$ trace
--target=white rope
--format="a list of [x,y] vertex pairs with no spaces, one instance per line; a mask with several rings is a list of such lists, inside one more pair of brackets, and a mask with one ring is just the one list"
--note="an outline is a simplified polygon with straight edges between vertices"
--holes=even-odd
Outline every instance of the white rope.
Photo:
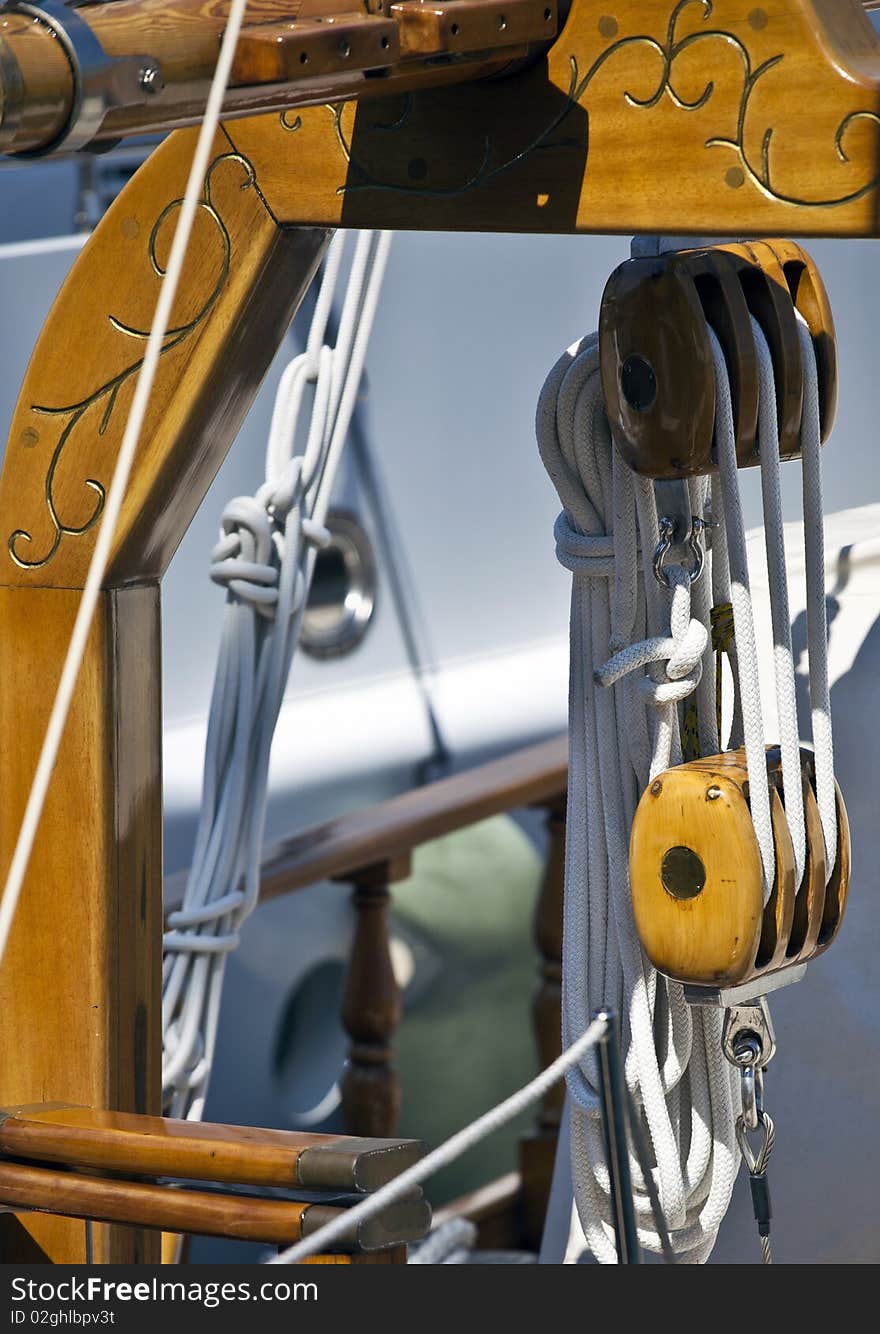
[[[751,322],[757,355],[759,378],[759,407],[758,440],[762,486],[764,530],[774,652],[774,670],[785,814],[792,842],[797,886],[801,884],[806,863],[806,837],[796,691],[784,537],[777,404],[773,363],[768,342],[758,321],[752,316]],[[809,360],[816,366],[811,342]]]
[[[346,233],[338,232],[332,241],[305,351],[288,364],[279,383],[266,458],[266,481],[254,497],[237,497],[224,509],[220,539],[212,554],[212,579],[227,589],[228,597],[208,726],[202,805],[192,864],[181,907],[169,916],[163,975],[164,1096],[167,1115],[197,1119],[202,1116],[215,1045],[226,956],[237,946],[240,928],[258,900],[271,745],[304,612],[317,549],[328,538],[323,525],[358,392],[392,234],[365,231],[358,233],[334,348],[326,345],[325,337],[346,246]],[[308,386],[315,386],[305,451],[293,452]]]
[[[729,377],[721,346],[710,328],[716,383],[717,480],[689,483],[692,513],[703,516],[709,500],[715,521],[709,574],[692,589],[684,569],[667,567],[671,597],[664,603],[645,562],[658,537],[652,484],[629,473],[613,448],[601,398],[596,337],[568,350],[549,376],[539,403],[537,428],[540,452],[565,508],[556,523],[557,555],[572,574],[569,801],[567,834],[563,980],[563,1041],[603,999],[622,1013],[626,1076],[654,1152],[654,1179],[675,1250],[690,1262],[707,1259],[727,1208],[739,1158],[735,1142],[736,1075],[720,1052],[720,1018],[708,1010],[689,1011],[680,987],[657,975],[644,958],[635,932],[628,879],[628,836],[638,798],[654,775],[680,759],[678,706],[695,695],[701,753],[719,750],[708,629],[712,600],[733,604],[735,702],[731,744],[746,744],[752,818],[763,862],[765,903],[773,887],[775,859],[758,671],[758,659],[740,495]],[[785,802],[800,883],[806,857],[798,724],[783,536],[776,392],[770,351],[760,326],[754,325],[760,375],[759,439]],[[805,327],[800,329],[807,375],[802,436],[808,586],[810,675],[817,771],[823,771],[829,849],[836,835],[825,625],[818,384],[813,343]],[[569,1073],[572,1172],[578,1217],[590,1249],[602,1263],[616,1261],[594,1065],[591,1059]],[[661,1249],[645,1184],[634,1156],[631,1163],[640,1240],[649,1251]]]
[[576,1042],[533,1080],[432,1151],[411,1167],[307,1238],[272,1259],[269,1264],[294,1264],[310,1255],[324,1251],[342,1238],[350,1235],[359,1225],[380,1213],[391,1204],[404,1197],[437,1171],[451,1163],[541,1099],[548,1090],[601,1039],[606,1027],[605,1019],[595,1019]]
[[[715,523],[712,530],[711,591],[711,604],[715,607],[731,606],[730,577],[726,527],[723,521]],[[740,748],[744,744],[743,735],[742,700],[739,685],[739,662],[735,637],[731,637],[724,651],[730,665],[732,692],[732,712],[727,739],[718,736],[719,744],[726,749]],[[710,510],[713,516],[721,516],[723,512],[719,477],[717,473],[711,477],[709,486]],[[709,600],[709,589],[705,585],[705,596]]]
[[410,1248],[408,1259],[408,1264],[446,1264],[467,1263],[476,1245],[478,1235],[476,1226],[469,1220],[464,1218],[451,1218],[432,1230],[422,1242]]
[[812,735],[815,753],[817,799],[826,847],[827,875],[831,876],[837,857],[838,834],[828,667],[828,649],[824,554],[824,513],[822,481],[818,376],[814,346],[807,324],[796,311],[804,365],[805,378],[801,441],[806,584],[807,643]]
[[[735,1141],[734,1074],[720,1052],[720,1017],[709,1011],[690,1012],[681,987],[659,976],[644,960],[633,919],[628,874],[628,838],[635,806],[651,775],[681,759],[676,703],[698,689],[708,644],[707,629],[691,615],[689,581],[682,570],[668,567],[673,593],[665,597],[649,570],[658,533],[652,485],[631,473],[613,450],[601,395],[595,337],[569,350],[550,373],[538,406],[537,429],[540,452],[565,508],[556,528],[558,557],[573,573],[571,628],[570,740],[563,975],[563,1044],[603,1001],[621,1015],[626,1077],[655,1156],[654,1179],[676,1251],[690,1261],[706,1259],[727,1208],[739,1159]],[[572,1171],[578,1213],[589,1247],[601,1262],[616,1263],[595,1064],[591,1058],[570,1071]],[[631,1166],[640,1242],[650,1251],[661,1251],[647,1188],[634,1155]],[[701,734],[716,745],[714,694],[700,721]],[[633,669],[648,664],[649,676],[638,682]]]
[[[781,496],[778,424],[772,356],[763,330],[753,317],[752,322],[759,367],[759,435],[769,591],[774,647],[774,672],[783,778],[785,815],[792,839],[797,885],[801,884],[806,860],[806,837],[800,759],[801,728],[797,717],[795,672],[792,649]],[[807,324],[796,311],[805,379],[800,441],[802,456],[809,680],[817,797],[826,848],[828,877],[836,860],[837,820],[829,682],[824,560],[824,513],[822,493],[819,390],[815,348]],[[710,326],[717,389],[716,438],[737,647],[737,677],[740,690],[750,790],[750,808],[765,868],[765,903],[773,885],[767,868],[775,865],[759,695],[755,635],[736,463],[734,431],[726,364],[719,340]]]
[[0,965],[4,956],[85,652],[95,611],[110,558],[113,539],[144,422],[179,283],[230,74],[232,62],[247,0],[232,0],[168,260],[125,427],[66,657],[59,682],[0,904]]
[[[775,876],[775,855],[758,670],[758,657],[735,444],[735,432],[728,370],[721,345],[713,329],[708,326],[716,380],[715,438],[718,460],[719,486],[728,560],[730,596],[734,620],[743,735],[749,778],[750,812],[762,860],[764,902],[768,902]],[[775,424],[775,391],[772,401]]]

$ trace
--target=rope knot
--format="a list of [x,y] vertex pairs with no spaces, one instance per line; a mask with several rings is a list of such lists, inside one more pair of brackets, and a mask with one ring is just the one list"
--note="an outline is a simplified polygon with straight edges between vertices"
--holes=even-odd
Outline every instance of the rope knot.
[[689,617],[683,635],[677,636],[674,629],[672,639],[673,651],[665,666],[666,675],[670,681],[681,681],[690,676],[695,674],[694,689],[699,680],[702,669],[702,659],[709,642],[709,633],[705,625],[700,621]]
[[558,516],[554,526],[557,558],[562,566],[572,573],[592,578],[613,578],[615,573],[614,538],[608,534],[586,535],[575,528],[567,512],[563,510]]
[[210,575],[213,582],[227,589],[229,594],[248,604],[265,616],[272,618],[277,600],[278,571],[275,556],[272,523],[264,505],[252,497],[241,496],[233,499],[226,507],[221,518],[221,536],[211,553],[212,565]]
[[702,660],[709,643],[709,632],[704,624],[690,615],[690,587],[686,572],[676,565],[668,569],[673,594],[670,622],[671,635],[655,637],[624,647],[593,673],[596,683],[604,687],[611,686],[633,671],[647,667],[649,672],[638,683],[638,688],[657,708],[677,703],[687,698],[696,690],[702,675]]
[[[221,537],[211,553],[211,579],[240,601],[268,619],[274,619],[279,598],[279,572],[287,551],[288,535],[278,525],[299,500],[299,485],[302,472],[302,458],[298,456],[291,460],[279,482],[264,484],[255,497],[239,496],[227,505],[221,518]],[[331,542],[331,535],[326,526],[306,516],[299,516],[292,548],[301,560],[302,547],[310,545],[321,550]],[[297,568],[290,609],[291,616],[299,610],[306,595],[306,583],[302,568]]]

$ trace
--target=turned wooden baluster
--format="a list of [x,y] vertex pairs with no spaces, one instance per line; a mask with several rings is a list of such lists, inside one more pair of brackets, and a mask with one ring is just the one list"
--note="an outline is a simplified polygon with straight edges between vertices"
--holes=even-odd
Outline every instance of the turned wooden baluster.
[[[565,800],[547,810],[546,822],[549,838],[547,857],[534,918],[534,939],[540,955],[540,983],[533,1002],[533,1020],[541,1070],[550,1065],[561,1053],[561,998],[563,931],[563,907],[566,818]],[[539,1131],[557,1137],[564,1099],[564,1085],[558,1081],[547,1093],[541,1103],[538,1118]]]
[[349,1058],[341,1083],[343,1122],[346,1133],[374,1137],[388,1137],[395,1133],[401,1104],[400,1082],[392,1063],[392,1040],[401,1020],[401,997],[391,961],[389,927],[390,885],[410,874],[410,856],[406,855],[358,870],[351,876],[356,922],[342,1009],[342,1021],[351,1039]]
[[[561,1000],[564,864],[566,821],[564,796],[546,808],[546,824],[549,837],[547,855],[534,915],[534,938],[540,957],[540,980],[533,1004],[533,1021],[540,1068],[545,1069],[561,1052]],[[540,1105],[535,1132],[523,1139],[520,1146],[520,1167],[523,1185],[522,1208],[523,1241],[532,1247],[540,1244],[552,1175],[555,1152],[564,1098],[564,1084],[558,1081],[545,1095]]]

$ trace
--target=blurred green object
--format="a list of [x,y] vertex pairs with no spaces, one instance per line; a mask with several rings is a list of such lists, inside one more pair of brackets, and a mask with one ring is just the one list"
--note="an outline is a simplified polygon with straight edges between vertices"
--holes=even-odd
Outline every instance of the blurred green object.
[[[511,818],[502,815],[422,847],[415,855],[413,876],[393,887],[392,950],[399,982],[404,983],[404,1017],[395,1042],[395,1062],[404,1092],[399,1134],[418,1137],[433,1147],[517,1089],[538,1072],[530,1009],[537,982],[538,957],[532,938],[532,920],[542,867],[533,843]],[[519,1137],[534,1125],[535,1113],[529,1112],[428,1182],[427,1193],[435,1206],[516,1168]]]

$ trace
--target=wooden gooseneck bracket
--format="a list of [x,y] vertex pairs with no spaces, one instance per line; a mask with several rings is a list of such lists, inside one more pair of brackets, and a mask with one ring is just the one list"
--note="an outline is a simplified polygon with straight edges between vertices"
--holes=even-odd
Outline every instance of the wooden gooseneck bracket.
[[[435,5],[348,0],[263,0],[244,28],[226,104],[228,145],[246,160],[268,208],[279,222],[327,226],[554,232],[653,232],[729,235],[880,235],[880,44],[860,0],[574,0],[566,19],[553,0],[442,0]],[[77,23],[119,67],[118,96],[90,130],[94,144],[197,121],[229,1],[219,0],[206,12],[200,0],[118,0],[76,9]],[[0,40],[0,86],[4,95],[0,150],[45,152],[76,133],[77,80],[49,23],[12,8]]]
[[344,226],[554,232],[655,232],[736,235],[877,235],[880,174],[880,44],[858,0],[629,0],[573,0],[569,17],[547,56],[505,77],[366,101],[348,102],[228,124],[230,139],[253,165],[267,202],[279,219]]

